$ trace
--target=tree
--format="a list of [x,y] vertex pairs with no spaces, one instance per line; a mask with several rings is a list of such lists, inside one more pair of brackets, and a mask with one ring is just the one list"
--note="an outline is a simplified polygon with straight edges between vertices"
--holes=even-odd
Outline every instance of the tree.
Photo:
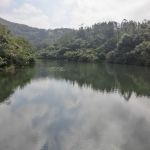
[[13,37],[10,31],[7,27],[0,24],[0,68],[7,68],[12,66],[14,67],[18,67],[27,65],[32,62],[33,63],[35,59],[35,57],[33,53],[34,51],[34,46],[26,39],[22,37],[16,37],[18,38]]
[[121,40],[118,44],[117,49],[119,53],[123,53],[128,52],[134,49],[135,46],[133,40],[132,36],[127,34],[124,34]]

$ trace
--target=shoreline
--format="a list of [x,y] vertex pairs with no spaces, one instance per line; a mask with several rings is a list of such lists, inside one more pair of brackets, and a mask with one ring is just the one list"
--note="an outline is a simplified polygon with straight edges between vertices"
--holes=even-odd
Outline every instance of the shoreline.
[[98,62],[100,61],[82,61],[74,60],[59,58],[38,58],[36,59],[43,60],[61,60],[67,62],[77,62],[90,63],[96,63],[109,64],[123,65],[130,66],[136,66],[150,68],[150,66],[147,66],[135,64],[130,64],[116,63],[111,63],[104,61]]

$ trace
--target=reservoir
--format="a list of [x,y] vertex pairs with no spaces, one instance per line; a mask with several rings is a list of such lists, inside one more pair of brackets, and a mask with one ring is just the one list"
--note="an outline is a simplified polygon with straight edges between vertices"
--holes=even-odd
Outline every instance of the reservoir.
[[108,64],[91,63],[56,61],[58,60],[38,60],[36,64],[33,66],[11,72],[0,73],[0,150],[149,150],[150,148],[150,68],[135,66]]

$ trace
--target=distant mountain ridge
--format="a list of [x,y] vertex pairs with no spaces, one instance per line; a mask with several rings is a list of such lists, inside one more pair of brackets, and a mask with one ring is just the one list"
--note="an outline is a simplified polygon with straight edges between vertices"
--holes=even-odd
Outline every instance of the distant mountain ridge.
[[30,40],[33,44],[37,44],[41,42],[52,40],[56,39],[73,30],[74,29],[64,28],[60,28],[52,30],[53,29],[47,29],[49,30],[44,29],[40,29],[32,27],[27,26],[27,25],[15,23],[8,21],[2,18],[0,18],[0,23],[7,26],[11,31],[14,36],[21,36],[25,37]]

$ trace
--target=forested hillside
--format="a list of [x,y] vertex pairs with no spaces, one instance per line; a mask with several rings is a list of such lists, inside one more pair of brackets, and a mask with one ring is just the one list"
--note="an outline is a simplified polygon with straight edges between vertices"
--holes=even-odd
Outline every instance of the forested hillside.
[[[61,28],[61,29],[49,30],[34,28],[19,24],[9,22],[5,20],[0,18],[0,22],[8,26],[8,27],[16,38],[11,35],[9,30],[5,37],[12,37],[8,39],[11,44],[12,39],[16,39],[12,42],[19,44],[18,40],[21,40],[28,45],[30,45],[26,39],[18,37],[16,36],[22,36],[27,37],[30,41],[36,45],[36,50],[37,50],[36,54],[38,58],[42,58],[71,60],[74,61],[97,62],[105,62],[112,63],[137,65],[146,66],[150,66],[150,21],[145,20],[142,22],[128,21],[125,19],[120,23],[114,22],[114,21],[98,23],[90,27],[86,27],[80,26],[79,30],[65,29]],[[5,27],[1,24],[1,30],[3,30],[2,27]],[[2,32],[0,36],[4,36]],[[3,40],[0,42],[4,42]]]
[[11,31],[14,36],[21,36],[25,37],[29,40],[34,44],[38,44],[38,43],[47,41],[56,39],[69,32],[73,30],[68,28],[63,28],[51,30],[52,29],[45,30],[47,29],[41,29],[30,27],[26,25],[15,23],[10,22],[5,20],[1,18],[0,19],[0,23],[7,26]]
[[1,24],[0,25],[0,71],[11,69],[13,69],[17,67],[20,67],[25,66],[29,64],[34,62],[35,61],[35,57],[34,52],[35,48],[26,38],[22,37],[13,37],[10,30],[5,26]]
[[56,40],[52,42],[48,42],[45,44],[41,44],[38,48],[39,52],[37,54],[38,58],[62,59],[68,60],[79,61],[102,62],[115,63],[126,64],[146,66],[150,66],[150,21],[144,20],[143,22],[127,21],[125,18],[121,23],[113,22],[114,21],[94,24],[92,27],[85,27],[81,26],[78,31],[73,31]]

